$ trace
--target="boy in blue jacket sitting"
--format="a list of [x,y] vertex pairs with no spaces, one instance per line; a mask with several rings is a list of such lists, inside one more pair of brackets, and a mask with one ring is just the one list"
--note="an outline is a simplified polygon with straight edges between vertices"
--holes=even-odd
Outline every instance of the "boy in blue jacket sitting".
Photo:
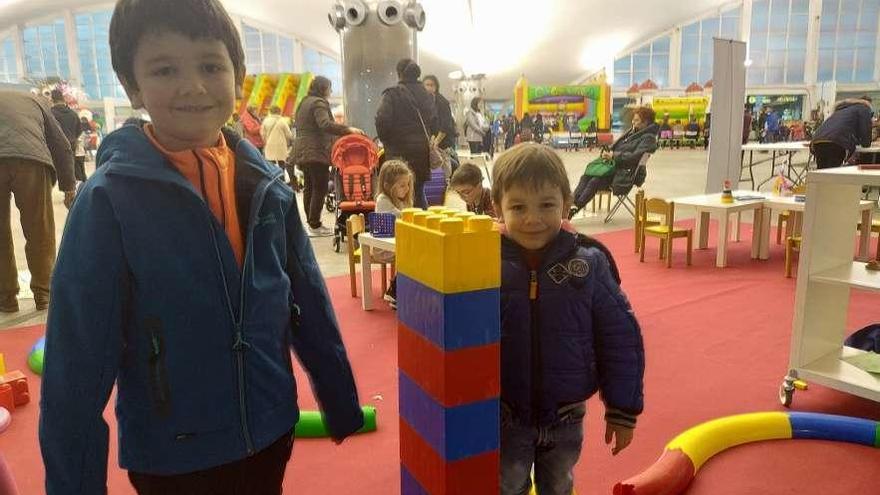
[[542,495],[571,495],[573,487],[572,470],[581,452],[586,399],[600,390],[606,407],[606,443],[615,442],[612,451],[615,455],[630,444],[637,417],[643,406],[644,350],[639,326],[620,287],[618,271],[608,250],[596,241],[562,227],[571,202],[571,191],[565,168],[555,151],[540,144],[524,143],[499,156],[493,171],[493,200],[503,220],[501,306],[501,397],[502,401],[501,438],[501,494],[524,495],[530,491],[532,466],[538,493]]
[[220,130],[232,113],[245,76],[244,57],[237,30],[218,0],[119,0],[110,25],[110,46],[113,66],[134,107],[147,109],[153,123],[127,125],[106,137],[97,156],[98,171],[84,186],[70,213],[52,281],[41,404],[40,437],[48,494],[106,494],[108,426],[101,416],[115,383],[117,387],[116,414],[119,426],[119,462],[139,494],[280,494],[285,467],[292,453],[292,431],[299,415],[290,349],[294,349],[308,373],[332,437],[339,443],[363,425],[353,376],[322,277],[300,219],[292,190],[284,184],[283,170],[268,164],[253,146],[235,134]]

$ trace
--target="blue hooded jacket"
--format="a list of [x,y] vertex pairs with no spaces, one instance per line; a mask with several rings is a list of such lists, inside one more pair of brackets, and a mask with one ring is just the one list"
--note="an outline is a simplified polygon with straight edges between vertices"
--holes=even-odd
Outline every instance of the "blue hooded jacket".
[[[644,350],[640,329],[628,302],[619,285],[619,278],[608,251],[599,243],[575,233],[563,231],[544,249],[541,268],[533,272],[526,265],[521,246],[506,236],[502,238],[501,343],[502,365],[502,399],[520,421],[533,424],[547,425],[557,420],[557,412],[561,407],[586,400],[599,390],[606,405],[608,421],[631,426],[643,407]],[[536,297],[530,297],[530,282],[537,282]]]
[[291,347],[305,366],[333,437],[341,439],[363,426],[355,384],[324,282],[302,225],[293,193],[282,181],[283,172],[268,165],[253,146],[231,134],[226,139],[236,156],[236,194],[245,243],[244,265],[239,268],[225,232],[196,190],[151,144],[140,127],[128,124],[105,139],[98,154],[99,169],[82,189],[70,211],[52,281],[41,404],[40,437],[48,494],[105,493],[109,428],[101,416],[115,382],[117,386],[116,415],[119,423],[120,467],[137,472],[168,475],[198,471],[249,457],[291,431],[298,419],[297,394],[291,363]]

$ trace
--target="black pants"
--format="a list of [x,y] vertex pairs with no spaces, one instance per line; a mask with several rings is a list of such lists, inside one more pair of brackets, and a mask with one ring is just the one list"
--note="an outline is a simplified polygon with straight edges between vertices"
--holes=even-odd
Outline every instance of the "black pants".
[[473,154],[478,154],[483,152],[483,144],[482,142],[474,141],[469,141],[468,144],[469,144],[470,152],[473,156]]
[[612,183],[614,174],[610,174],[604,177],[595,177],[584,175],[581,178],[574,192],[574,204],[578,210],[582,209],[586,204],[590,202],[599,190],[608,188]]
[[329,164],[314,162],[300,165],[304,175],[304,190],[303,194],[304,206],[306,213],[308,226],[314,229],[321,227],[321,213],[324,206],[326,196],[328,191],[329,171]]
[[128,476],[138,495],[281,495],[285,468],[291,456],[293,441],[292,434],[287,433],[271,445],[254,456],[206,470],[179,475],[163,476],[129,472]]
[[833,168],[842,166],[846,160],[847,156],[847,151],[843,147],[831,142],[819,142],[811,144],[811,150],[816,160],[817,166],[820,169]]
[[84,167],[85,160],[85,156],[76,156],[74,163],[74,174],[77,181],[85,182],[87,180],[87,176]]

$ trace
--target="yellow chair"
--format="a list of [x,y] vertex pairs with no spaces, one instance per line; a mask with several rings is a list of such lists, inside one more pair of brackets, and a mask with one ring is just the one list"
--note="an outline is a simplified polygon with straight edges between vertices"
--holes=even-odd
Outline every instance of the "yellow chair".
[[[788,227],[792,217],[791,211],[783,211],[778,214],[777,219],[776,242],[777,246],[782,243],[783,226]],[[806,185],[797,185],[792,188],[793,194],[804,194],[806,191]]]
[[[355,236],[365,231],[365,221],[363,213],[362,214],[352,215],[346,220],[346,238],[347,244],[352,298],[357,296],[356,265],[361,262],[361,249],[357,243]],[[371,264],[379,264],[381,267],[381,282],[383,295],[387,290],[387,277],[386,268],[390,265],[390,271],[392,278],[395,271],[395,262],[389,263],[371,258]]]
[[[691,265],[692,259],[693,229],[675,229],[674,224],[674,202],[668,201],[658,198],[642,199],[642,205],[639,209],[641,227],[640,242],[640,261],[644,263],[645,251],[645,240],[647,236],[659,237],[661,240],[660,259],[666,258],[666,264],[667,268],[671,267],[672,240],[676,238],[685,237],[687,241],[687,266]],[[647,225],[649,214],[657,214],[663,219],[659,225],[651,226]]]
[[785,251],[785,278],[792,278],[793,257],[794,251],[799,250],[801,245],[802,237],[798,236],[790,236],[786,238]]
[[[639,213],[641,206],[645,196],[644,190],[638,188],[635,199],[635,223],[634,227],[635,239],[634,252],[639,254],[640,248],[640,243],[642,227],[641,217]],[[655,226],[660,224],[660,221],[653,219],[649,219],[646,224],[648,226]],[[664,242],[661,238],[661,250]]]

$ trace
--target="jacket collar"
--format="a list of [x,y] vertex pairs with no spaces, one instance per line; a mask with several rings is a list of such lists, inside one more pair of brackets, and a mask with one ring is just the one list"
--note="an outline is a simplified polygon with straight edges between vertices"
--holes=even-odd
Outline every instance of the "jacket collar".
[[[126,125],[110,134],[105,138],[98,152],[96,161],[99,166],[104,165],[108,166],[107,173],[117,174],[151,180],[170,182],[191,188],[189,183],[150,142],[143,130],[142,125]],[[270,169],[256,149],[246,140],[242,139],[233,131],[223,128],[223,134],[228,146],[235,152],[237,166],[245,166],[269,180],[276,180],[284,171]]]
[[[571,232],[566,228],[562,228],[559,233],[544,249],[541,265],[543,267],[558,261],[567,256],[578,247],[577,232]],[[502,236],[502,259],[514,259],[522,257],[523,249],[520,245],[511,239],[505,233]]]

